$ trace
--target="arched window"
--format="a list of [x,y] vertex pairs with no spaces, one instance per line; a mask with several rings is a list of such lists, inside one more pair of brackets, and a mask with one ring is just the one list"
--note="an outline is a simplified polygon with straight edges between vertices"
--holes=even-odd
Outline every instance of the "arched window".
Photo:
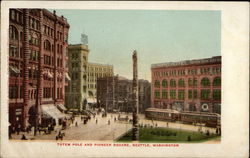
[[32,37],[31,35],[29,42],[30,41],[31,44],[35,45],[39,45],[39,41],[38,36],[35,32],[33,35],[32,33]]
[[165,78],[162,82],[162,87],[166,88],[168,86],[167,81]]
[[178,84],[179,87],[185,87],[185,83],[184,79],[179,79]]
[[11,25],[9,31],[9,38],[14,40],[18,40],[18,31],[15,27]]
[[155,87],[159,88],[160,86],[160,81],[156,80],[155,81]]
[[48,51],[51,51],[51,45],[49,41],[47,40],[45,40],[44,45],[44,49]]
[[217,78],[214,78],[213,82],[213,86],[220,86],[221,84],[221,78],[219,77],[215,77]]
[[204,86],[210,86],[210,82],[208,78],[203,78],[201,81],[201,85]]
[[176,81],[173,79],[171,79],[170,82],[170,86],[172,87],[176,87]]

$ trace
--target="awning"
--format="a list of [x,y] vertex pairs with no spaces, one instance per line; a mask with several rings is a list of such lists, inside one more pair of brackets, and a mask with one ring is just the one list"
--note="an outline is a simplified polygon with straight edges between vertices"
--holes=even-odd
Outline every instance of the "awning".
[[96,99],[94,98],[87,98],[87,103],[96,103]]
[[10,68],[10,70],[17,74],[21,73],[20,72],[20,70],[19,69],[12,66],[8,67]]
[[57,119],[66,117],[66,115],[60,112],[56,107],[56,106],[53,105],[55,104],[48,104],[46,105],[42,105],[41,108],[42,106],[42,111],[45,116],[47,116]]
[[60,109],[58,110],[66,111],[67,109],[63,104],[59,104],[56,106]]
[[71,80],[70,75],[69,77],[68,73],[65,73],[65,77],[69,82]]

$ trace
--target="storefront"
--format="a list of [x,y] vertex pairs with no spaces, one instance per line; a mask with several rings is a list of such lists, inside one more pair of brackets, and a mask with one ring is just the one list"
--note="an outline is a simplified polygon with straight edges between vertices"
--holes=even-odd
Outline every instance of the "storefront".
[[62,112],[59,111],[57,107],[53,104],[45,104],[47,105],[43,105],[41,106],[42,112],[42,122],[47,122],[45,121],[46,119],[49,123],[49,121],[54,119],[57,125],[59,124],[59,120],[62,119],[67,118],[67,115],[62,113]]
[[65,113],[67,110],[67,108],[62,104],[57,104],[57,108],[62,112]]
[[11,126],[13,127],[17,127],[19,125],[17,124],[22,124],[23,118],[23,108],[21,106],[20,104],[20,106],[12,107],[9,108],[9,121]]

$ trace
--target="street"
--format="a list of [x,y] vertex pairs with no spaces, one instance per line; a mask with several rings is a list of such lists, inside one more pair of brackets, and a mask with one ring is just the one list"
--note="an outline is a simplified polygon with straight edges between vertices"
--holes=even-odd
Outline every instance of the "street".
[[[108,113],[107,117],[102,117],[101,114],[95,116],[95,119],[93,116],[85,125],[81,120],[80,116],[76,117],[74,123],[70,125],[71,126],[64,130],[62,130],[62,133],[66,133],[62,140],[114,140],[132,128],[132,124],[127,122],[119,121],[117,119],[119,114],[112,114]],[[196,126],[178,123],[169,122],[152,120],[147,120],[144,115],[140,114],[139,117],[139,123],[144,125],[156,127],[164,127],[173,128],[177,129],[184,130],[198,131],[199,127],[200,126]],[[23,134],[25,134],[26,138],[30,140],[30,139],[39,140],[55,140],[61,127],[57,127],[51,134],[38,133],[34,138],[33,131],[28,134],[21,131],[19,135],[15,134],[12,134],[12,139],[20,140]],[[204,131],[208,130],[213,133],[215,133],[215,129],[210,128],[206,127],[202,127],[201,131],[206,132]],[[127,114],[120,114],[121,117],[126,118]],[[133,115],[129,114],[128,115],[129,119],[131,119]],[[116,116],[116,122],[114,119]],[[77,126],[75,125],[77,121]],[[110,120],[110,124],[108,123]]]

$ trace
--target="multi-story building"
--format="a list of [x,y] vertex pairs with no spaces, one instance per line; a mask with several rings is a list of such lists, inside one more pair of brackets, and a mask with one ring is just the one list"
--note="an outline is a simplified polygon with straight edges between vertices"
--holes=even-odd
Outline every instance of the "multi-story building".
[[[33,124],[38,112],[39,119],[44,114],[51,114],[51,111],[56,110],[57,105],[64,106],[64,89],[67,84],[68,75],[67,74],[67,49],[68,45],[67,43],[69,27],[70,27],[65,18],[57,16],[55,11],[52,13],[44,9],[10,9],[9,38],[9,65],[10,69],[9,78],[9,121],[13,127],[20,123],[24,129],[28,123]],[[60,117],[59,114],[52,117]]]
[[152,78],[151,106],[157,108],[173,109],[181,111],[202,111],[220,113],[221,105],[221,56],[218,56],[210,58],[195,60],[189,60],[177,62],[170,62],[166,63],[154,64],[151,66]]
[[87,67],[88,77],[88,86],[87,84],[88,90],[88,94],[90,98],[95,98],[96,101],[96,97],[97,83],[97,79],[103,77],[108,77],[113,76],[113,66],[111,65],[106,64],[92,63],[88,63],[88,69]]
[[[132,85],[133,87],[132,81],[124,77],[119,76],[117,75],[118,76],[99,78],[97,81],[97,99],[99,106],[103,108],[109,110],[107,111],[117,110],[125,112],[132,112],[132,106],[133,108],[132,101]],[[139,93],[139,111],[140,113],[144,113],[145,109],[149,107],[150,107],[150,98],[151,94],[150,83],[149,81],[140,79],[139,81],[138,79]]]
[[86,107],[86,100],[84,103],[84,99],[88,97],[87,82],[87,74],[88,76],[87,70],[88,58],[89,50],[87,45],[78,44],[76,45],[69,45],[68,54],[69,52],[69,74],[71,78],[71,81],[66,89],[66,106],[70,108],[79,108],[81,111],[85,105]]
[[73,108],[83,110],[81,109],[86,109],[90,108],[91,105],[96,104],[96,82],[99,77],[113,76],[113,66],[109,65],[93,63],[89,63],[88,60],[88,56],[89,52],[88,45],[81,44],[77,44],[75,45],[69,45],[69,74],[71,78],[71,81],[66,89],[66,106],[69,108]]

